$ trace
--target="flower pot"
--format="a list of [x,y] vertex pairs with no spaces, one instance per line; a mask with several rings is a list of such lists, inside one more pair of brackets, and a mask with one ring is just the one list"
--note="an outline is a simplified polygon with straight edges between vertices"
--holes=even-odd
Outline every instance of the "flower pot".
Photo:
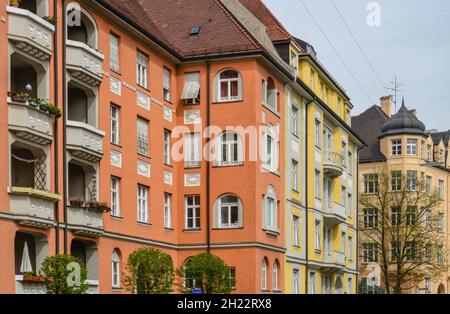
[[34,108],[39,108],[39,104],[33,101],[29,101],[29,105]]
[[23,279],[24,281],[31,282],[44,282],[44,277],[40,276],[24,276]]
[[43,104],[39,105],[39,109],[44,112],[48,113],[49,111],[49,107],[46,105],[41,105]]
[[27,99],[25,97],[16,95],[12,95],[11,97],[12,101],[16,102],[23,103],[27,102]]

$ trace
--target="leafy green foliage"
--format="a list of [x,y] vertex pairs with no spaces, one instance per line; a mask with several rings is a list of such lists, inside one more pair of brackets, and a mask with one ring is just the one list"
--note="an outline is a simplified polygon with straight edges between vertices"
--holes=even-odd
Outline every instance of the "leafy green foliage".
[[127,273],[124,277],[123,282],[126,289],[131,293],[146,294],[166,294],[172,291],[174,272],[173,262],[171,256],[159,250],[150,248],[139,248],[129,255],[126,268]]
[[201,253],[186,260],[183,266],[177,270],[178,275],[181,277],[187,278],[195,284],[195,288],[200,288],[204,294],[229,294],[233,289],[234,283],[234,279],[230,277],[229,269],[225,262],[219,257],[209,253]]
[[[86,267],[79,259],[72,256],[60,254],[61,255],[49,256],[43,261],[41,271],[45,278],[45,285],[47,294],[85,294],[89,287],[86,283],[87,275],[87,271]],[[79,273],[72,267],[73,263],[77,263],[79,267]]]

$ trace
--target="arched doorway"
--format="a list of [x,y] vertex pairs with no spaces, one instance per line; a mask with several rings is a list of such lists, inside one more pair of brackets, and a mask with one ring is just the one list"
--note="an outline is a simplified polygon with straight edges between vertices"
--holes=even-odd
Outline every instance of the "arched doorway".
[[443,284],[440,284],[438,287],[437,293],[440,294],[445,294],[446,292],[445,293],[445,288]]
[[335,292],[335,294],[343,294],[343,286],[342,279],[339,275],[339,277],[336,277],[335,284],[335,288],[334,286]]

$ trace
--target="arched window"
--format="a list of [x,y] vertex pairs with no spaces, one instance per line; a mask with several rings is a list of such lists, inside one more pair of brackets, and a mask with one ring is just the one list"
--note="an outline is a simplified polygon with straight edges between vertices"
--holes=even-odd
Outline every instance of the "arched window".
[[73,2],[68,5],[67,10],[67,39],[73,41],[79,42],[84,44],[93,48],[98,48],[98,37],[97,26],[95,21],[93,17],[76,2]]
[[242,100],[242,82],[241,78],[240,73],[234,70],[224,70],[217,75],[215,82],[216,86],[215,90],[217,94],[215,98],[219,102],[229,102]]
[[216,141],[215,152],[215,166],[235,166],[243,164],[243,146],[241,138],[236,132],[225,132],[218,137]]
[[261,269],[261,289],[263,290],[267,290],[267,262],[265,257],[262,262]]
[[215,226],[218,228],[238,228],[242,227],[243,223],[243,213],[242,204],[240,200],[236,195],[232,194],[227,194],[222,196],[216,201],[215,208]]
[[116,249],[115,249],[112,254],[111,262],[112,272],[112,287],[115,288],[120,288],[120,254],[118,250]]
[[278,204],[277,199],[274,188],[271,186],[269,186],[266,194],[263,198],[264,226],[264,230],[278,232]]
[[278,260],[275,260],[274,264],[273,265],[273,274],[272,278],[273,282],[272,287],[273,290],[278,290],[279,288],[279,271]]

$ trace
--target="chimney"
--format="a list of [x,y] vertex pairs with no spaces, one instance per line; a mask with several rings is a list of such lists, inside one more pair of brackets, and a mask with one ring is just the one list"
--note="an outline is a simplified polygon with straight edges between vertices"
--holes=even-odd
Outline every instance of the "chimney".
[[391,117],[392,113],[393,103],[393,99],[392,95],[388,95],[390,96],[385,96],[380,98],[381,108],[385,114],[389,117]]

